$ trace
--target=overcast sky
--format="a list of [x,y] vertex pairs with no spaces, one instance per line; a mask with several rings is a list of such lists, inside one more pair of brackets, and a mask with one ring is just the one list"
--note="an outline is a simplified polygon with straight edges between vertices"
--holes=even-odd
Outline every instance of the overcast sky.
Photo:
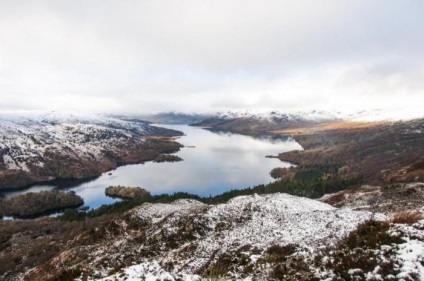
[[291,110],[326,109],[347,111],[376,108],[424,108],[424,1],[399,0],[305,1],[228,0],[154,1],[62,0],[42,1],[0,0],[0,110],[55,109],[83,109],[96,111],[141,113],[166,111],[211,112],[232,109],[268,109]]

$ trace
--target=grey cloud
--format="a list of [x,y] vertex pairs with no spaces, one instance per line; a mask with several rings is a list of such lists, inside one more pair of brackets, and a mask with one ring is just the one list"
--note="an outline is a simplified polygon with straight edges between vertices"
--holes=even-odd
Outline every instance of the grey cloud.
[[[424,39],[422,35],[424,20],[421,15],[424,5],[421,1],[312,1],[258,1],[246,0],[224,1],[120,1],[100,0],[0,1],[0,85],[1,109],[24,108],[67,108],[80,107],[94,110],[139,112],[168,110],[197,111],[208,111],[248,107],[291,109],[303,107],[349,107],[352,100],[357,100],[358,107],[367,99],[367,106],[390,106],[406,95],[416,104],[423,101],[421,97],[424,86]],[[391,97],[382,102],[382,96]]]

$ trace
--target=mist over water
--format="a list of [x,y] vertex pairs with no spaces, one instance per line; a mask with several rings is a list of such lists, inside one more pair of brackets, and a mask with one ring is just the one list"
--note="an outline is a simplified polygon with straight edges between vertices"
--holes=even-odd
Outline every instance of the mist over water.
[[[106,187],[112,185],[137,186],[144,188],[153,194],[170,193],[181,191],[187,192],[203,196],[216,195],[232,189],[240,189],[271,182],[273,180],[268,173],[275,167],[287,167],[291,165],[274,158],[266,158],[265,155],[275,155],[286,151],[303,149],[293,138],[283,137],[279,139],[266,138],[255,138],[237,134],[212,132],[204,129],[182,125],[159,125],[159,126],[184,132],[184,136],[176,140],[185,146],[176,154],[184,161],[171,163],[160,163],[148,162],[144,164],[126,165],[105,173],[93,180],[72,187],[60,188],[64,190],[73,190],[84,199],[85,204],[91,208],[96,208],[103,204],[108,204],[118,200],[107,197],[104,192]],[[56,185],[36,185],[26,190],[4,193],[5,197],[22,193],[53,189],[60,187]]]

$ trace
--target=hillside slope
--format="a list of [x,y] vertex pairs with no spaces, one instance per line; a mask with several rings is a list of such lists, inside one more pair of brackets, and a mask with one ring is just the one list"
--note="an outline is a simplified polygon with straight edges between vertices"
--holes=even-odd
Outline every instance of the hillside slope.
[[340,168],[331,176],[352,177],[361,177],[364,183],[375,184],[403,182],[424,181],[424,119],[416,119],[408,121],[389,122],[381,123],[370,123],[365,126],[360,126],[346,122],[313,128],[277,131],[276,133],[292,133],[294,137],[303,147],[304,151],[294,151],[280,154],[279,158],[284,161],[289,161],[304,166],[328,166]]
[[[179,145],[166,137],[182,134],[175,131],[150,126],[144,122],[136,120],[129,121],[95,114],[68,113],[60,114],[53,112],[48,113],[0,114],[0,189],[10,189],[22,187],[35,182],[46,181],[61,178],[81,179],[96,176],[123,163],[131,163],[154,159],[161,153],[175,152],[179,149]],[[163,138],[151,138],[155,136],[163,136]]]

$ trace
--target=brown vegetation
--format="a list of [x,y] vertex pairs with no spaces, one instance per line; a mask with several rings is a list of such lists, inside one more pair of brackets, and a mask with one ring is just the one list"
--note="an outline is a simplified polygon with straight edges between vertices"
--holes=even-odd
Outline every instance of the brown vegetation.
[[178,162],[184,160],[178,156],[170,154],[160,154],[155,158],[154,162],[160,163],[165,162]]
[[[95,229],[113,218],[110,216],[106,215],[101,217],[92,219],[88,218],[83,221],[64,221],[47,217],[31,220],[0,221],[0,279],[5,280],[16,280],[16,274],[34,266],[36,266],[46,262],[64,250],[75,245],[68,242],[76,237],[84,233],[89,233],[91,229]],[[26,278],[26,280],[46,280],[45,276],[42,278]],[[74,243],[78,243],[77,239]]]
[[43,213],[71,207],[77,207],[83,204],[83,199],[72,191],[66,192],[55,190],[48,191],[43,191],[35,193],[30,192],[28,193],[22,194],[0,201],[0,212],[7,216],[30,217]]
[[282,129],[273,131],[274,133],[285,134],[295,135],[304,134],[311,134],[331,130],[339,130],[344,129],[342,130],[349,129],[347,130],[356,129],[362,129],[374,127],[385,123],[383,122],[372,122],[350,121],[335,121],[333,122],[327,122],[323,123],[311,124],[305,127],[300,126],[300,127]]
[[275,178],[273,179],[277,179],[281,177],[282,177],[282,175],[286,172],[286,168],[276,168],[272,169],[270,173],[271,177]]
[[391,223],[404,224],[413,224],[420,220],[423,217],[421,213],[415,210],[411,210],[413,211],[403,211],[396,213],[391,216],[389,220]]
[[336,165],[347,166],[340,171],[341,175],[348,177],[361,176],[365,183],[377,184],[384,183],[424,181],[424,118],[411,121],[390,123],[379,123],[372,126],[356,127],[329,127],[325,130],[294,134],[295,139],[304,147],[305,151],[295,151],[279,154],[279,159],[302,165]]
[[142,188],[138,187],[134,187],[114,186],[110,186],[105,189],[105,193],[107,196],[128,199],[139,197],[146,197],[150,196],[150,193],[146,190]]

